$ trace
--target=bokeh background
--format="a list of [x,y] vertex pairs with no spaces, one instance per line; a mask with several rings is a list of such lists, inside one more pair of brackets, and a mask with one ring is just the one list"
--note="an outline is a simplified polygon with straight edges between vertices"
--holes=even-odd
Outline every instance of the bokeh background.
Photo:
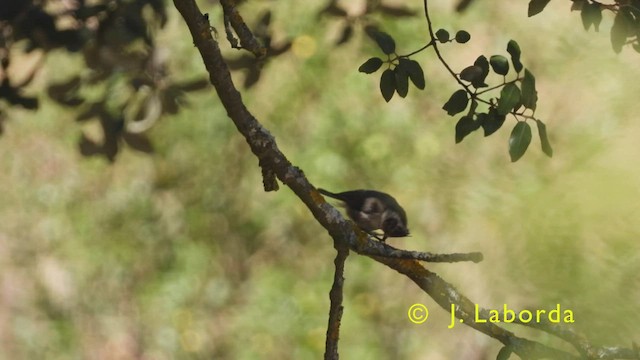
[[[274,41],[294,40],[292,50],[265,64],[260,81],[242,95],[248,107],[275,136],[283,152],[317,185],[337,191],[370,187],[392,193],[407,210],[412,237],[390,241],[396,247],[442,253],[482,251],[486,259],[478,264],[426,264],[482,307],[551,309],[558,305],[574,312],[575,326],[595,345],[629,345],[640,337],[637,325],[640,320],[640,188],[639,55],[629,49],[615,55],[608,40],[611,17],[606,15],[599,33],[584,31],[579,14],[569,12],[570,2],[553,1],[540,16],[526,18],[527,2],[477,2],[463,14],[453,13],[453,2],[432,2],[435,27],[469,30],[473,38],[468,44],[443,46],[443,53],[454,69],[463,69],[479,55],[504,54],[509,39],[519,41],[524,65],[536,75],[539,98],[537,116],[546,122],[555,153],[551,160],[543,154],[536,136],[522,160],[510,164],[506,145],[514,120],[508,119],[503,129],[487,139],[479,132],[454,145],[454,120],[440,108],[457,86],[429,50],[416,57],[426,71],[427,90],[410,89],[408,98],[383,102],[376,77],[357,73],[357,66],[380,51],[360,29],[346,45],[334,46],[343,25],[331,17],[316,17],[324,2],[305,3],[253,1],[239,8],[249,22],[271,9]],[[189,106],[175,116],[165,117],[149,133],[156,152],[150,156],[125,148],[113,164],[100,157],[82,157],[76,145],[82,131],[92,131],[73,121],[74,113],[43,98],[37,113],[11,107],[0,147],[0,359],[317,359],[323,355],[334,254],[331,239],[287,188],[265,194],[257,161],[228,118],[212,88],[188,95]],[[353,255],[348,258],[340,352],[344,359],[495,359],[499,343],[462,325],[448,330],[450,316],[406,278],[365,257]],[[168,25],[157,35],[167,52],[174,77],[187,79],[207,76],[180,15],[168,4]],[[48,85],[83,71],[82,57],[61,51],[50,53],[29,90],[36,95]],[[397,39],[399,52],[408,53],[426,43],[426,23],[420,16],[406,19],[378,18],[381,28]],[[505,325],[518,334],[568,350],[567,345],[546,334],[513,325]],[[240,56],[224,42],[219,5],[202,3],[219,32],[227,58]],[[412,325],[405,313],[413,303],[424,303],[431,311],[427,323]],[[241,85],[247,73],[234,71],[234,79]],[[421,1],[404,3],[420,12]],[[349,11],[358,11],[359,2],[348,2]],[[31,54],[19,60],[29,64]]]

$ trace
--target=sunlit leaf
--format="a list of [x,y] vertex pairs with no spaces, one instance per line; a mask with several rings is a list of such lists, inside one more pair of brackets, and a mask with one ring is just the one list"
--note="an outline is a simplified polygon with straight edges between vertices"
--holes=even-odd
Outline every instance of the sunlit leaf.
[[383,97],[388,103],[393,96],[396,89],[396,84],[395,75],[394,71],[390,69],[386,69],[383,73],[380,80],[380,89]]
[[523,121],[519,121],[515,126],[512,131],[509,140],[509,152],[512,163],[516,161],[522,157],[526,151],[531,141],[532,137],[531,128],[528,123]]
[[466,91],[461,89],[453,93],[449,99],[444,105],[443,108],[448,114],[452,116],[461,112],[465,110],[468,104],[468,97]]
[[541,143],[542,149],[545,154],[551,158],[553,154],[553,150],[550,144],[547,133],[546,129],[546,125],[541,121],[540,120],[536,120],[537,128],[538,128],[538,132]]

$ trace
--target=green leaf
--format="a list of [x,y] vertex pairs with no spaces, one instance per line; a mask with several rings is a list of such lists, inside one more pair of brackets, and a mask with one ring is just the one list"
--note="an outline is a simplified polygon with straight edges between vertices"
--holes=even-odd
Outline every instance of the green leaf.
[[497,355],[496,360],[508,360],[510,357],[512,353],[512,349],[510,346],[506,346],[502,348],[501,349]]
[[442,43],[449,41],[450,37],[450,35],[448,31],[444,29],[440,29],[436,31],[435,35],[439,42],[440,41]]
[[396,45],[394,39],[388,34],[384,32],[374,32],[373,35],[374,39],[382,51],[386,54],[391,54],[395,52]]
[[386,69],[383,73],[380,80],[380,88],[382,95],[386,102],[389,102],[393,95],[396,89],[396,82],[395,75],[394,71],[390,69]]
[[508,43],[507,48],[507,52],[511,55],[511,59],[514,67],[514,70],[518,73],[522,70],[523,66],[521,62],[520,61],[521,52],[520,48],[518,44],[515,40],[510,40]]
[[463,116],[457,123],[455,127],[455,143],[459,143],[469,134],[479,128],[479,124],[470,116]]
[[531,128],[528,123],[523,121],[519,121],[515,126],[512,131],[509,140],[509,152],[512,163],[516,161],[522,157],[526,151],[531,141],[532,137]]
[[599,26],[603,18],[602,14],[602,10],[599,3],[588,3],[588,2],[582,5],[581,16],[584,28],[588,31],[592,24],[596,32],[599,31]]
[[490,59],[490,64],[494,72],[500,75],[504,76],[508,73],[509,69],[509,64],[507,58],[501,55],[493,55]]
[[541,143],[542,149],[545,154],[550,157],[552,157],[553,153],[553,149],[551,147],[548,137],[546,129],[546,125],[541,121],[540,120],[536,120],[538,131],[539,136]]
[[377,71],[382,65],[383,63],[382,59],[381,59],[377,57],[374,57],[369,59],[358,68],[358,71],[363,73],[370,74]]
[[617,53],[621,52],[623,45],[625,45],[628,36],[633,33],[634,26],[633,22],[629,17],[628,13],[623,9],[621,9],[616,16],[614,20],[614,23],[611,29],[611,41],[613,50]]
[[465,110],[468,104],[468,99],[466,91],[461,89],[453,93],[447,102],[444,104],[443,109],[447,111],[448,115],[452,116],[461,112]]
[[519,102],[521,97],[521,93],[519,88],[513,83],[508,83],[502,88],[500,96],[498,103],[497,112],[502,115],[505,115],[512,111]]
[[489,72],[489,62],[485,56],[481,55],[475,60],[474,65],[479,67],[482,71],[481,75],[477,77],[471,82],[474,87],[477,88],[487,87],[488,85],[484,82]]
[[456,33],[455,38],[456,42],[463,44],[469,41],[471,37],[469,33],[468,32],[464,30],[461,30]]
[[401,62],[394,70],[395,77],[396,91],[400,97],[405,98],[408,93],[408,89],[409,75],[404,67]]
[[524,76],[522,83],[522,93],[521,100],[523,105],[527,108],[535,111],[538,99],[537,95],[537,91],[535,85],[535,78],[531,72],[527,69],[525,69]]
[[551,0],[531,0],[529,3],[528,12],[528,16],[531,17],[543,11],[543,10],[549,2]]
[[474,65],[472,65],[462,70],[460,74],[460,79],[464,80],[465,81],[472,82],[483,75],[483,71],[481,67]]
[[401,65],[403,65],[408,74],[410,79],[417,88],[421,90],[425,88],[425,79],[423,71],[420,65],[417,61],[404,58],[401,58],[399,61]]
[[486,137],[492,134],[502,127],[501,126],[505,123],[506,116],[498,114],[495,108],[491,108],[488,113],[482,113],[478,114],[478,122],[482,127],[484,131],[484,136]]

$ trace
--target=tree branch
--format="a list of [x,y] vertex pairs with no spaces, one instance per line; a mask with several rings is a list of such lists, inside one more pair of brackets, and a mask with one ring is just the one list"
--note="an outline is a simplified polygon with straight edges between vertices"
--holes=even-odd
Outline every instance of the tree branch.
[[330,308],[327,332],[326,337],[325,360],[339,360],[338,346],[340,327],[343,310],[343,303],[344,267],[345,261],[349,254],[349,248],[341,241],[334,239],[334,248],[338,251],[334,261],[335,267],[334,281],[329,294],[330,300]]
[[[194,43],[200,53],[213,85],[221,102],[240,133],[244,136],[251,150],[258,157],[260,166],[271,172],[294,192],[308,208],[316,220],[325,228],[336,242],[357,252],[362,253],[408,277],[427,293],[446,311],[453,311],[456,317],[463,320],[465,324],[511,347],[516,354],[527,359],[551,358],[556,359],[578,359],[578,356],[519,337],[491,322],[476,323],[474,319],[475,304],[436,274],[426,269],[413,256],[409,259],[383,256],[384,252],[376,249],[378,245],[352,223],[344,218],[337,209],[327,203],[312,185],[301,170],[293,165],[279,149],[273,136],[257,120],[244,105],[240,94],[233,84],[228,67],[222,56],[217,42],[213,39],[207,17],[202,14],[193,0],[174,0],[174,4],[183,17],[193,37]],[[340,253],[340,249],[336,264],[336,276],[339,276]],[[341,283],[339,280],[335,288],[339,289]],[[380,255],[370,255],[377,250]],[[336,301],[332,306],[340,303]]]

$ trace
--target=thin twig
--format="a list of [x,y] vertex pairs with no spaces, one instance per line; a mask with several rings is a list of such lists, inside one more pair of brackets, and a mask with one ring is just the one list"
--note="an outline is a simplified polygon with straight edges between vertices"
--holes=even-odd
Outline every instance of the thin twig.
[[339,360],[338,346],[341,321],[344,307],[343,306],[344,265],[349,253],[349,248],[344,241],[338,238],[334,238],[334,246],[337,251],[336,257],[334,261],[335,267],[334,279],[332,287],[329,294],[330,302],[330,307],[327,332],[326,335],[326,343],[324,360]]

